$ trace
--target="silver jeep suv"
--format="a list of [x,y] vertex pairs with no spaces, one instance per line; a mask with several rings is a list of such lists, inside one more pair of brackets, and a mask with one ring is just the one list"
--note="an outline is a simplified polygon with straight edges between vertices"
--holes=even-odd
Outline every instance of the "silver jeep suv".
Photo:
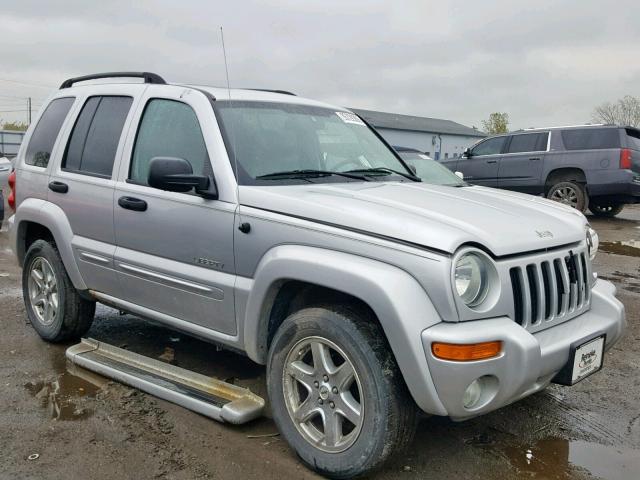
[[[551,381],[570,385],[601,369],[604,353],[621,337],[625,324],[623,305],[614,297],[615,287],[591,271],[599,240],[581,213],[544,199],[467,184],[453,174],[420,180],[372,128],[350,111],[282,92],[215,88],[168,83],[151,73],[113,73],[69,79],[51,97],[29,130],[16,160],[9,193],[11,242],[23,271],[24,299],[29,320],[43,339],[57,343],[85,335],[92,322],[97,301],[242,352],[266,368],[272,415],[284,437],[307,466],[331,477],[344,478],[368,472],[411,441],[419,411],[460,420],[484,414],[545,388]],[[142,82],[86,83],[86,79],[140,77]]]

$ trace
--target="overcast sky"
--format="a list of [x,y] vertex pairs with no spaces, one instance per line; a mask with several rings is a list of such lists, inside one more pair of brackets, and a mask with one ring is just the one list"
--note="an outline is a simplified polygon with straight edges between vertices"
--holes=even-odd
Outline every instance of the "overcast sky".
[[[512,1],[372,1],[325,0],[320,2],[284,0],[250,1],[113,1],[67,0],[63,2],[18,0],[0,2],[2,33],[0,44],[0,119],[25,119],[25,112],[6,112],[25,108],[23,101],[10,96],[33,96],[36,107],[50,91],[42,85],[56,87],[68,76],[111,70],[150,70],[172,81],[225,85],[219,26],[223,25],[232,86],[287,89],[304,96],[346,106],[449,119],[475,127],[493,111],[509,112],[512,128],[590,122],[593,106],[628,94],[640,96],[640,1],[599,2],[590,0],[517,2]],[[21,85],[7,79],[38,85]]]

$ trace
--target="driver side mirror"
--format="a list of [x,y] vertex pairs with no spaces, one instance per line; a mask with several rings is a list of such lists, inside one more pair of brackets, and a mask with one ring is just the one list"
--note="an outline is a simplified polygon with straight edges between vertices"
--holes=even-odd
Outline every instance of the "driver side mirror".
[[191,165],[186,159],[171,157],[154,157],[150,162],[148,178],[148,185],[152,187],[167,191],[186,193],[193,189],[197,194],[209,199],[218,199],[218,193],[215,184],[210,177],[193,174],[193,170]]
[[455,171],[454,174],[462,180],[464,180],[464,176],[463,172],[459,171]]
[[462,156],[464,158],[471,158],[473,154],[472,153],[471,149],[468,147],[464,149]]

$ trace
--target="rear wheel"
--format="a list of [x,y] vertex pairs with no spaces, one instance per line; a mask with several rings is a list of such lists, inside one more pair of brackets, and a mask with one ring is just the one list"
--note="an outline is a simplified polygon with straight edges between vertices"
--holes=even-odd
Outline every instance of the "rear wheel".
[[52,342],[60,342],[80,337],[90,329],[95,313],[95,303],[81,298],[69,279],[56,246],[44,240],[37,240],[30,247],[25,256],[22,273],[23,294],[27,315],[31,324],[43,339]]
[[572,207],[584,213],[588,207],[589,201],[584,185],[576,182],[567,180],[559,182],[551,186],[547,193],[547,198]]
[[310,468],[332,478],[349,478],[367,473],[381,465],[390,455],[406,446],[411,440],[416,429],[417,410],[381,331],[375,320],[343,307],[305,308],[289,316],[278,329],[271,346],[268,363],[268,387],[274,420],[282,434],[304,463]]
[[589,207],[589,209],[594,215],[604,217],[614,217],[620,213],[624,209],[624,204],[620,204],[611,202],[602,202],[595,200],[591,200]]

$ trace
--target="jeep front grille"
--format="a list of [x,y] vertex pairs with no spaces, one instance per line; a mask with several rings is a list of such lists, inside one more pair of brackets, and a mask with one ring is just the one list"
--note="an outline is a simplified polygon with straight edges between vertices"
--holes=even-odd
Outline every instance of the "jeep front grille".
[[528,330],[539,330],[573,317],[588,309],[590,302],[590,269],[584,252],[574,253],[570,251],[561,255],[509,268],[514,301],[514,320]]

